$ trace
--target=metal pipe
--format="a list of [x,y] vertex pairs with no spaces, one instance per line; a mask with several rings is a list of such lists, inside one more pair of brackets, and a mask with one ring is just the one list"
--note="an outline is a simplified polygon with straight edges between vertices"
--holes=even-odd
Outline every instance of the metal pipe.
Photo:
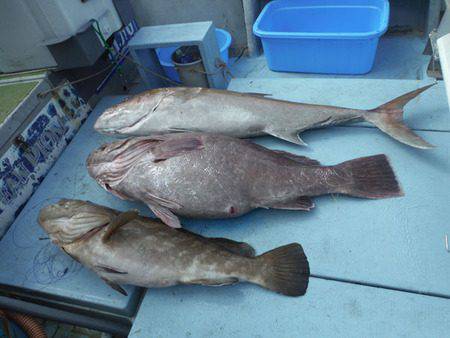
[[249,56],[255,56],[259,55],[260,51],[260,42],[258,38],[254,36],[253,31],[253,25],[257,17],[259,10],[259,4],[258,0],[243,0],[244,18],[245,23],[248,52]]

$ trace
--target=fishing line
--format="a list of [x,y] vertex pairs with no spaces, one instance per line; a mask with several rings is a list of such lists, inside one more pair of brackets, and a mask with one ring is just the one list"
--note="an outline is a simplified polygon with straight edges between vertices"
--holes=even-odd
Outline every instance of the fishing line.
[[[23,249],[38,249],[33,259],[31,268],[25,274],[25,280],[32,280],[43,285],[48,285],[65,278],[72,276],[81,270],[82,266],[65,253],[57,246],[49,241],[50,239],[46,234],[43,236],[36,236],[34,240],[30,236],[30,232],[34,233],[35,229],[30,228],[29,223],[21,222],[17,223],[12,229],[11,238],[12,243],[18,248]],[[42,207],[58,202],[63,197],[58,196],[47,198],[35,203],[24,212],[19,215],[20,219],[27,219],[30,213],[35,213],[36,217],[30,217],[36,219],[35,224],[31,226],[40,228],[37,221],[37,214]],[[27,224],[27,228],[23,227]]]
[[46,243],[37,253],[34,258],[31,273],[33,277],[33,280],[42,285],[48,285],[78,273],[82,268],[82,266],[62,251],[57,246],[52,243]]

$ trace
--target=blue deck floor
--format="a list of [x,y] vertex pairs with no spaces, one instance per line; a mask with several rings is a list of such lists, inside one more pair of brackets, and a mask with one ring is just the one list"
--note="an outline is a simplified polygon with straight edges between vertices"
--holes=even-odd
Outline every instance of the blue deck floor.
[[306,296],[296,299],[276,295],[245,285],[233,287],[215,288],[194,287],[190,288],[177,287],[169,289],[149,290],[143,302],[130,334],[133,338],[150,337],[315,337],[448,337],[450,317],[450,305],[448,299],[429,297],[420,295],[313,278]]
[[[388,155],[405,193],[405,197],[377,201],[328,196],[316,199],[317,208],[308,213],[267,210],[259,210],[240,218],[224,221],[185,220],[186,226],[207,236],[224,236],[251,243],[261,253],[274,247],[294,241],[302,243],[309,258],[312,275],[310,289],[305,297],[294,299],[272,294],[253,285],[241,285],[217,289],[194,287],[180,287],[164,290],[147,290],[131,332],[131,337],[157,336],[274,337],[302,336],[309,337],[368,337],[372,336],[445,337],[450,331],[450,253],[446,251],[444,239],[450,232],[448,207],[450,200],[450,118],[443,83],[440,83],[406,106],[406,122],[417,130],[419,134],[438,147],[429,151],[412,149],[393,140],[376,129],[359,126],[332,128],[307,132],[304,136],[310,147],[303,148],[268,137],[254,140],[266,146],[309,156],[327,165],[357,157],[383,153]],[[229,88],[233,90],[270,93],[277,98],[354,107],[373,107],[425,84],[430,80],[314,79],[290,79],[247,78],[232,80]]]

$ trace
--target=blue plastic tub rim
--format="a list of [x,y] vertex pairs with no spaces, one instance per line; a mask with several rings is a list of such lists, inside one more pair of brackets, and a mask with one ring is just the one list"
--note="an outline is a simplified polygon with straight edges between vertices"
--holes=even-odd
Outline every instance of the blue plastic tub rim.
[[232,40],[231,34],[227,31],[219,28],[216,28],[216,31],[219,32],[225,37],[225,41],[224,45],[220,48],[220,53],[224,52],[226,49],[230,48]]
[[256,36],[264,38],[289,38],[296,39],[300,38],[313,39],[364,39],[378,37],[382,35],[387,31],[390,11],[389,0],[377,0],[382,4],[382,8],[379,7],[367,5],[367,1],[352,1],[351,3],[339,0],[334,0],[337,2],[331,6],[333,7],[360,7],[381,9],[383,16],[378,30],[365,32],[338,32],[340,33],[316,32],[312,33],[306,32],[278,32],[263,30],[259,28],[262,19],[270,8],[281,4],[298,7],[314,7],[318,8],[323,7],[330,7],[331,3],[320,5],[315,5],[301,6],[302,0],[273,0],[265,6],[259,15],[253,26],[253,32]]

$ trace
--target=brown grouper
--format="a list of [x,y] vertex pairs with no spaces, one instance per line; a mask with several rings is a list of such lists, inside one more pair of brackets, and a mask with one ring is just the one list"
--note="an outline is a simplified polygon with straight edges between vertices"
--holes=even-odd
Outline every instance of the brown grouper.
[[[48,233],[52,241],[59,246],[68,254],[83,265],[96,272],[102,279],[119,292],[126,294],[119,284],[128,284],[146,287],[164,287],[180,284],[207,285],[217,286],[245,282],[255,283],[263,287],[288,296],[299,296],[305,294],[308,285],[309,273],[309,264],[300,244],[294,243],[277,248],[259,256],[255,256],[255,251],[250,245],[222,238],[206,238],[182,229],[171,229],[157,220],[140,216],[133,212],[124,213],[88,202],[77,200],[61,200],[60,202],[40,209],[39,222]],[[107,238],[110,227],[120,226],[109,239]]]
[[186,88],[182,87],[154,89],[135,96],[106,110],[95,123],[95,129],[103,133],[130,136],[148,136],[183,131],[216,133],[245,138],[264,135],[271,135],[301,145],[305,144],[298,136],[302,131],[350,122],[368,121],[398,141],[417,148],[425,149],[433,147],[408,128],[403,122],[403,108],[407,103],[429,87],[429,85],[403,95],[372,110],[354,109],[332,106],[305,104],[268,98],[261,94],[244,93],[206,88]]
[[270,150],[246,140],[216,134],[196,133],[178,133],[149,137],[137,137],[106,144],[91,153],[87,161],[88,173],[104,188],[122,199],[137,200],[144,202],[163,222],[173,227],[180,227],[177,215],[198,218],[226,218],[240,216],[256,208],[267,208],[297,210],[309,210],[315,206],[309,197],[336,193],[365,198],[382,198],[400,196],[402,193],[393,171],[385,155],[379,155],[356,159],[331,166],[322,166],[316,160],[281,151]]

